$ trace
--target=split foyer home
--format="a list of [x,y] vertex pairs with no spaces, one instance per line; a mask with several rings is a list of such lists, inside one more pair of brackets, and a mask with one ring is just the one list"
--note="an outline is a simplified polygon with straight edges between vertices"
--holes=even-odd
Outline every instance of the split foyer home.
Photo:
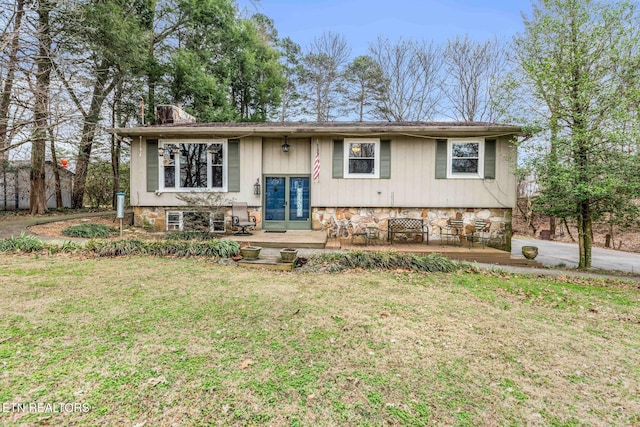
[[[116,134],[129,139],[131,147],[131,178],[130,199],[134,212],[134,224],[159,230],[187,229],[190,222],[202,218],[203,212],[191,210],[180,194],[199,192],[221,192],[230,200],[246,203],[251,214],[257,218],[257,228],[267,231],[305,230],[323,230],[331,237],[345,237],[366,227],[378,229],[385,238],[390,218],[420,218],[430,239],[438,240],[451,220],[461,220],[465,227],[472,227],[476,220],[484,220],[491,247],[510,248],[512,208],[516,205],[516,180],[514,169],[516,157],[515,138],[521,134],[521,127],[488,123],[448,122],[332,122],[322,123],[300,122],[265,123],[197,123],[178,110],[172,118],[159,125],[115,129]],[[206,214],[211,231],[225,233],[231,230],[231,204],[224,212]]]

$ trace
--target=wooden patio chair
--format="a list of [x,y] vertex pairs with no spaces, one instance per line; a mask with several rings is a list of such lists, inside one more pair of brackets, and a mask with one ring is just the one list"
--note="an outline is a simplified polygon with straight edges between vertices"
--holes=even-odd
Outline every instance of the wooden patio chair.
[[248,207],[246,202],[232,202],[232,227],[239,229],[234,235],[252,235],[252,233],[248,232],[246,228],[255,228],[257,224],[256,217],[248,215]]

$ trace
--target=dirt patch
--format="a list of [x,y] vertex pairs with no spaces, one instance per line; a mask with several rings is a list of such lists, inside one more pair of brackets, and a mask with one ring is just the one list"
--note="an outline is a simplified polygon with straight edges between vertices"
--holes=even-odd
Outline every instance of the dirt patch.
[[[593,229],[594,247],[605,248],[608,233],[612,236],[611,244],[611,248],[623,251],[630,252],[640,253],[640,229],[636,228],[622,229],[618,227],[611,227],[605,223],[595,223]],[[513,234],[516,235],[534,238],[540,238],[540,232],[543,230],[549,230],[549,217],[537,214],[533,214],[531,222],[536,230],[534,234],[532,226],[530,227],[520,209],[515,209],[513,217]],[[556,235],[551,239],[555,241],[569,243],[576,243],[578,236],[577,227],[575,221],[567,220],[568,230],[559,217],[556,221]],[[526,207],[526,200],[522,199],[518,202],[524,211]]]
[[[69,227],[82,224],[99,224],[119,229],[120,225],[120,221],[112,216],[94,216],[96,217],[81,218],[62,221],[58,221],[32,226],[28,228],[32,233],[43,236],[59,238],[64,239],[69,237],[61,233]],[[124,228],[123,233],[126,237],[149,238],[155,238],[157,233],[149,233],[142,228],[129,226],[132,221],[132,214],[127,214],[123,220]]]

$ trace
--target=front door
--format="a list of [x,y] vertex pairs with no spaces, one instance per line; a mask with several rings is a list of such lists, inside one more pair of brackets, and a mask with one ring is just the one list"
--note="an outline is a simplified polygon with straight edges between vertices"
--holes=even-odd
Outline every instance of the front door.
[[275,176],[269,175],[264,177],[265,198],[264,203],[264,229],[268,231],[301,230],[311,230],[310,207],[310,176],[289,176],[285,175],[279,176]]

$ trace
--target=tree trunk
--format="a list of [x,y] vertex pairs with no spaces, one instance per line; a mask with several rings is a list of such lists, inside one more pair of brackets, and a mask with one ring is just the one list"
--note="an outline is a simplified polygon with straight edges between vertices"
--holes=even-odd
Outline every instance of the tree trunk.
[[85,118],[76,166],[73,188],[72,207],[76,209],[83,207],[83,203],[87,173],[93,143],[101,113],[102,106],[105,99],[111,89],[105,87],[107,81],[109,77],[109,73],[107,64],[103,63],[96,68],[96,81],[93,90],[89,112]]
[[50,76],[52,68],[49,55],[51,43],[49,24],[49,3],[41,0],[38,4],[38,43],[39,47],[37,60],[36,91],[34,109],[34,119],[35,125],[31,156],[30,187],[30,211],[32,215],[46,213],[45,163],[45,155],[48,125],[49,97]]
[[580,214],[578,218],[578,229],[579,237],[578,241],[579,245],[579,263],[578,268],[591,268],[592,256],[592,247],[593,239],[592,222],[589,201],[583,201],[579,203]]
[[[113,176],[112,207],[117,209],[117,194],[120,189],[120,184],[119,180],[120,176],[119,171],[120,161],[121,143],[119,138],[112,132],[111,139],[111,163]],[[121,89],[119,86],[114,93],[114,100],[111,119],[113,128],[117,127],[120,122],[120,120],[115,119],[120,117],[120,105]]]
[[[18,63],[19,37],[24,10],[24,0],[18,0],[16,4],[16,11],[13,32],[7,66],[7,73],[4,79],[4,85],[0,99],[0,149],[10,146],[8,135],[9,110],[15,73]],[[7,210],[8,196],[6,169],[8,165],[8,152],[4,150],[0,152],[0,169],[3,181],[3,205],[5,210]]]
[[51,132],[49,132],[50,136],[50,147],[51,157],[53,165],[53,171],[55,183],[56,208],[63,208],[62,194],[60,178],[60,173],[58,168],[58,164],[57,157],[55,150],[55,141],[53,136]]
[[[4,86],[2,91],[2,95],[0,99],[0,149],[10,145],[7,136],[9,116],[9,109],[11,102],[12,89],[15,76],[15,71],[18,65],[19,37],[24,10],[24,0],[18,0],[16,4],[16,11],[11,47],[9,54],[7,68],[7,73],[4,80]],[[7,151],[0,151],[0,168],[4,169],[4,162],[7,158]]]

